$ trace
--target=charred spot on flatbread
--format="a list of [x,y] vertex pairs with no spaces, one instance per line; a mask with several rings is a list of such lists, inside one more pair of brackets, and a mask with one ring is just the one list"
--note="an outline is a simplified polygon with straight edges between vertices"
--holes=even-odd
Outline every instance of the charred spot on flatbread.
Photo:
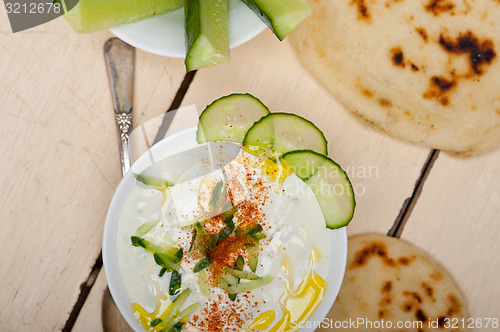
[[421,309],[417,309],[415,315],[415,316],[418,321],[425,322],[427,321],[427,317]]
[[439,37],[439,43],[445,51],[451,54],[462,55],[469,55],[470,70],[467,76],[482,75],[484,70],[483,67],[491,64],[496,55],[494,48],[494,42],[490,39],[481,40],[470,31],[466,31],[465,33],[461,33],[455,40],[442,34]]
[[367,6],[366,0],[351,0],[351,5],[356,7],[358,14],[358,19],[369,22],[371,21],[371,18],[370,13]]
[[432,286],[431,286],[425,282],[422,282],[421,285],[424,291],[424,295],[425,293],[431,300],[435,302],[434,294],[434,290]]
[[449,105],[449,100],[448,93],[456,84],[455,78],[450,80],[443,77],[433,76],[430,80],[429,86],[426,92],[424,92],[423,97],[429,99],[435,99],[440,102],[444,106]]
[[450,74],[451,78],[446,78],[442,76],[435,76],[431,77],[427,91],[424,92],[423,97],[427,99],[434,99],[440,102],[444,106],[449,105],[450,91],[458,85],[458,81],[462,79],[474,79],[475,77],[483,75],[487,65],[490,65],[495,58],[496,54],[493,41],[490,39],[480,40],[470,31],[461,34],[454,40],[441,34],[439,37],[439,45],[451,56],[460,56],[464,55],[468,56],[469,70],[464,73],[457,73],[455,69],[451,70]]
[[425,29],[422,27],[418,27],[415,29],[417,32],[421,37],[424,41],[425,42],[429,41],[428,40],[428,35],[426,29]]
[[402,265],[407,266],[411,264],[416,258],[416,256],[412,255],[407,257],[405,256],[401,257],[398,259],[398,263]]
[[[459,56],[468,56],[469,69],[463,73],[457,73],[456,68],[451,68],[448,74],[448,78],[441,75],[435,75],[430,78],[428,89],[422,94],[423,98],[435,100],[445,107],[450,103],[450,95],[452,88],[458,85],[460,79],[470,79],[483,74],[487,66],[489,66],[496,57],[493,40],[489,39],[481,40],[470,31],[463,32],[455,39],[448,37],[441,33],[439,37],[438,42],[441,47],[450,57]],[[400,46],[395,46],[390,51],[390,55],[393,66],[405,68],[407,64],[405,60],[404,52]],[[417,27],[417,31],[421,36],[426,42],[428,37],[424,29]],[[410,67],[413,72],[419,72],[419,67],[414,63],[410,61]]]
[[405,68],[408,63],[410,69],[414,72],[418,72],[420,70],[418,66],[414,63],[410,61],[405,61],[404,51],[398,46],[393,48],[390,51],[390,55],[392,62],[393,65],[397,67]]
[[431,13],[435,16],[437,16],[444,13],[448,13],[452,11],[455,7],[455,5],[452,1],[448,0],[431,0],[425,5],[424,6],[425,10]]
[[313,14],[294,31],[290,38],[299,58],[306,68],[355,116],[370,127],[400,139],[444,151],[455,156],[464,158],[486,153],[500,146],[500,64],[498,60],[500,27],[500,0],[425,0],[421,1],[401,0],[310,0]]
[[404,54],[400,47],[396,47],[390,50],[391,56],[392,61],[395,66],[399,66],[403,68],[406,66],[404,60]]
[[357,252],[353,264],[351,264],[351,268],[359,267],[364,265],[373,257],[378,257],[388,266],[395,266],[395,261],[391,258],[388,257],[387,250],[383,243],[373,242]]
[[391,281],[387,281],[383,284],[382,289],[382,293],[386,292],[390,292],[392,288],[392,283]]

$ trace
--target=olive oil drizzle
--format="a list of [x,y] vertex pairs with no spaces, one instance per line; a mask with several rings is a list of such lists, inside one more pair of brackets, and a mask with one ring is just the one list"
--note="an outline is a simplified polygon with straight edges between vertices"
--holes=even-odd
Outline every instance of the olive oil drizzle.
[[[294,331],[303,326],[322,300],[326,290],[327,284],[315,271],[316,264],[322,259],[321,253],[317,247],[313,247],[309,259],[310,262],[309,267],[302,281],[295,290],[294,284],[293,265],[291,260],[288,256],[284,256],[282,263],[282,269],[286,277],[285,282],[285,291],[280,300],[280,307],[283,314],[281,318],[268,332],[277,332]],[[270,327],[274,321],[276,315],[275,311],[270,310],[262,313],[246,328],[240,332],[246,332],[254,330],[264,330]]]

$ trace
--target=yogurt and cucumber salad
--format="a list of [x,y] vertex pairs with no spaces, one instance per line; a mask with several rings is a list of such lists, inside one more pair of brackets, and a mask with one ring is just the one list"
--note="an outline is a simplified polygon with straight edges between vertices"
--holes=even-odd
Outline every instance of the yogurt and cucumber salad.
[[327,230],[345,227],[353,217],[355,202],[350,180],[340,166],[327,156],[327,142],[323,134],[313,123],[296,115],[284,113],[272,113],[256,98],[248,94],[235,94],[218,99],[207,107],[200,116],[195,142],[176,147],[175,152],[134,175],[136,183],[125,202],[118,229],[118,256],[120,271],[130,299],[133,314],[145,331],[294,331],[304,325],[324,298],[328,285],[327,278],[330,262],[331,245]]

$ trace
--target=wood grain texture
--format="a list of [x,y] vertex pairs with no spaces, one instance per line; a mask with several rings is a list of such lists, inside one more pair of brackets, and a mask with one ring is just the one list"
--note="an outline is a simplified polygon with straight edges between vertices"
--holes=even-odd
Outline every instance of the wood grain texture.
[[357,197],[357,206],[354,218],[348,228],[350,234],[373,231],[383,233],[387,233],[396,218],[403,203],[411,194],[422,167],[430,151],[429,149],[415,146],[392,139],[360,124],[320,85],[308,74],[295,57],[294,51],[286,40],[282,44],[267,30],[252,41],[231,51],[231,63],[211,68],[199,70],[184,100],[183,105],[196,104],[200,111],[215,99],[234,92],[250,92],[260,99],[273,111],[289,112],[301,115],[313,121],[325,134],[329,142],[329,153],[332,158],[342,165],[351,178]]
[[[36,28],[15,34],[11,34],[6,15],[2,11],[0,23],[0,71],[2,79],[0,93],[0,120],[4,127],[0,133],[1,167],[0,218],[2,225],[0,236],[0,249],[3,253],[0,268],[1,293],[0,302],[0,324],[2,331],[33,330],[45,331],[60,330],[64,325],[80,291],[80,286],[87,278],[101,248],[102,227],[109,202],[121,177],[117,138],[102,50],[105,40],[112,35],[105,31],[89,35],[79,35],[73,32],[62,18]],[[162,58],[139,52],[137,62],[135,107],[137,111],[136,122],[157,115],[168,108],[184,76],[182,61]]]
[[468,300],[471,317],[495,317],[500,320],[500,284],[498,277],[500,270],[500,242],[497,237],[500,232],[500,168],[500,150],[471,160],[455,159],[444,154],[440,155],[435,163],[425,184],[421,195],[402,234],[402,238],[411,242],[426,251],[448,269],[464,292]]

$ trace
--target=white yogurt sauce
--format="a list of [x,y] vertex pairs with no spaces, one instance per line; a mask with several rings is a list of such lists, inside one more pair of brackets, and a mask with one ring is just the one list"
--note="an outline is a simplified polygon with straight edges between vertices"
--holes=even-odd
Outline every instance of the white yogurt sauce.
[[[158,297],[168,293],[169,273],[159,278],[160,267],[154,262],[152,255],[142,248],[132,246],[130,238],[143,223],[160,219],[159,223],[144,236],[145,239],[159,245],[166,243],[177,247],[182,246],[186,254],[191,237],[185,228],[180,228],[180,223],[199,217],[198,192],[199,185],[207,175],[212,178],[223,179],[225,175],[230,179],[241,179],[243,190],[239,196],[240,200],[251,200],[253,196],[252,186],[258,182],[266,188],[266,198],[261,207],[265,232],[268,236],[267,245],[262,248],[256,273],[260,276],[268,274],[274,278],[270,284],[250,292],[251,296],[247,297],[236,304],[228,300],[219,306],[238,306],[238,310],[246,310],[244,317],[247,327],[261,313],[271,310],[277,312],[272,326],[282,317],[283,311],[279,301],[284,296],[287,276],[282,265],[288,258],[293,264],[293,273],[288,272],[288,279],[291,274],[295,288],[304,280],[304,276],[312,269],[325,280],[329,264],[330,242],[323,215],[315,196],[307,185],[293,174],[289,175],[281,185],[272,182],[259,171],[248,179],[243,179],[241,175],[236,175],[236,170],[250,169],[259,159],[241,150],[235,159],[235,150],[226,144],[212,144],[210,149],[206,146],[181,152],[148,168],[144,173],[164,178],[177,184],[167,194],[166,201],[162,205],[162,192],[139,184],[130,194],[122,212],[118,233],[118,243],[119,263],[124,283],[128,291],[131,303],[140,303],[149,313],[155,310]],[[184,260],[181,264],[182,288],[190,288],[192,292],[185,305],[198,301],[202,304],[202,308],[193,314],[204,320],[203,305],[207,304],[208,298],[201,294],[198,282],[198,274],[192,272],[193,263]],[[227,293],[216,287],[209,292],[212,300],[219,295],[227,297]],[[321,258],[311,266],[311,254],[314,248],[321,253]],[[227,331],[240,331],[242,326],[228,325],[223,328]],[[186,324],[188,330],[198,330],[195,324]],[[200,330],[209,330],[206,326]]]

